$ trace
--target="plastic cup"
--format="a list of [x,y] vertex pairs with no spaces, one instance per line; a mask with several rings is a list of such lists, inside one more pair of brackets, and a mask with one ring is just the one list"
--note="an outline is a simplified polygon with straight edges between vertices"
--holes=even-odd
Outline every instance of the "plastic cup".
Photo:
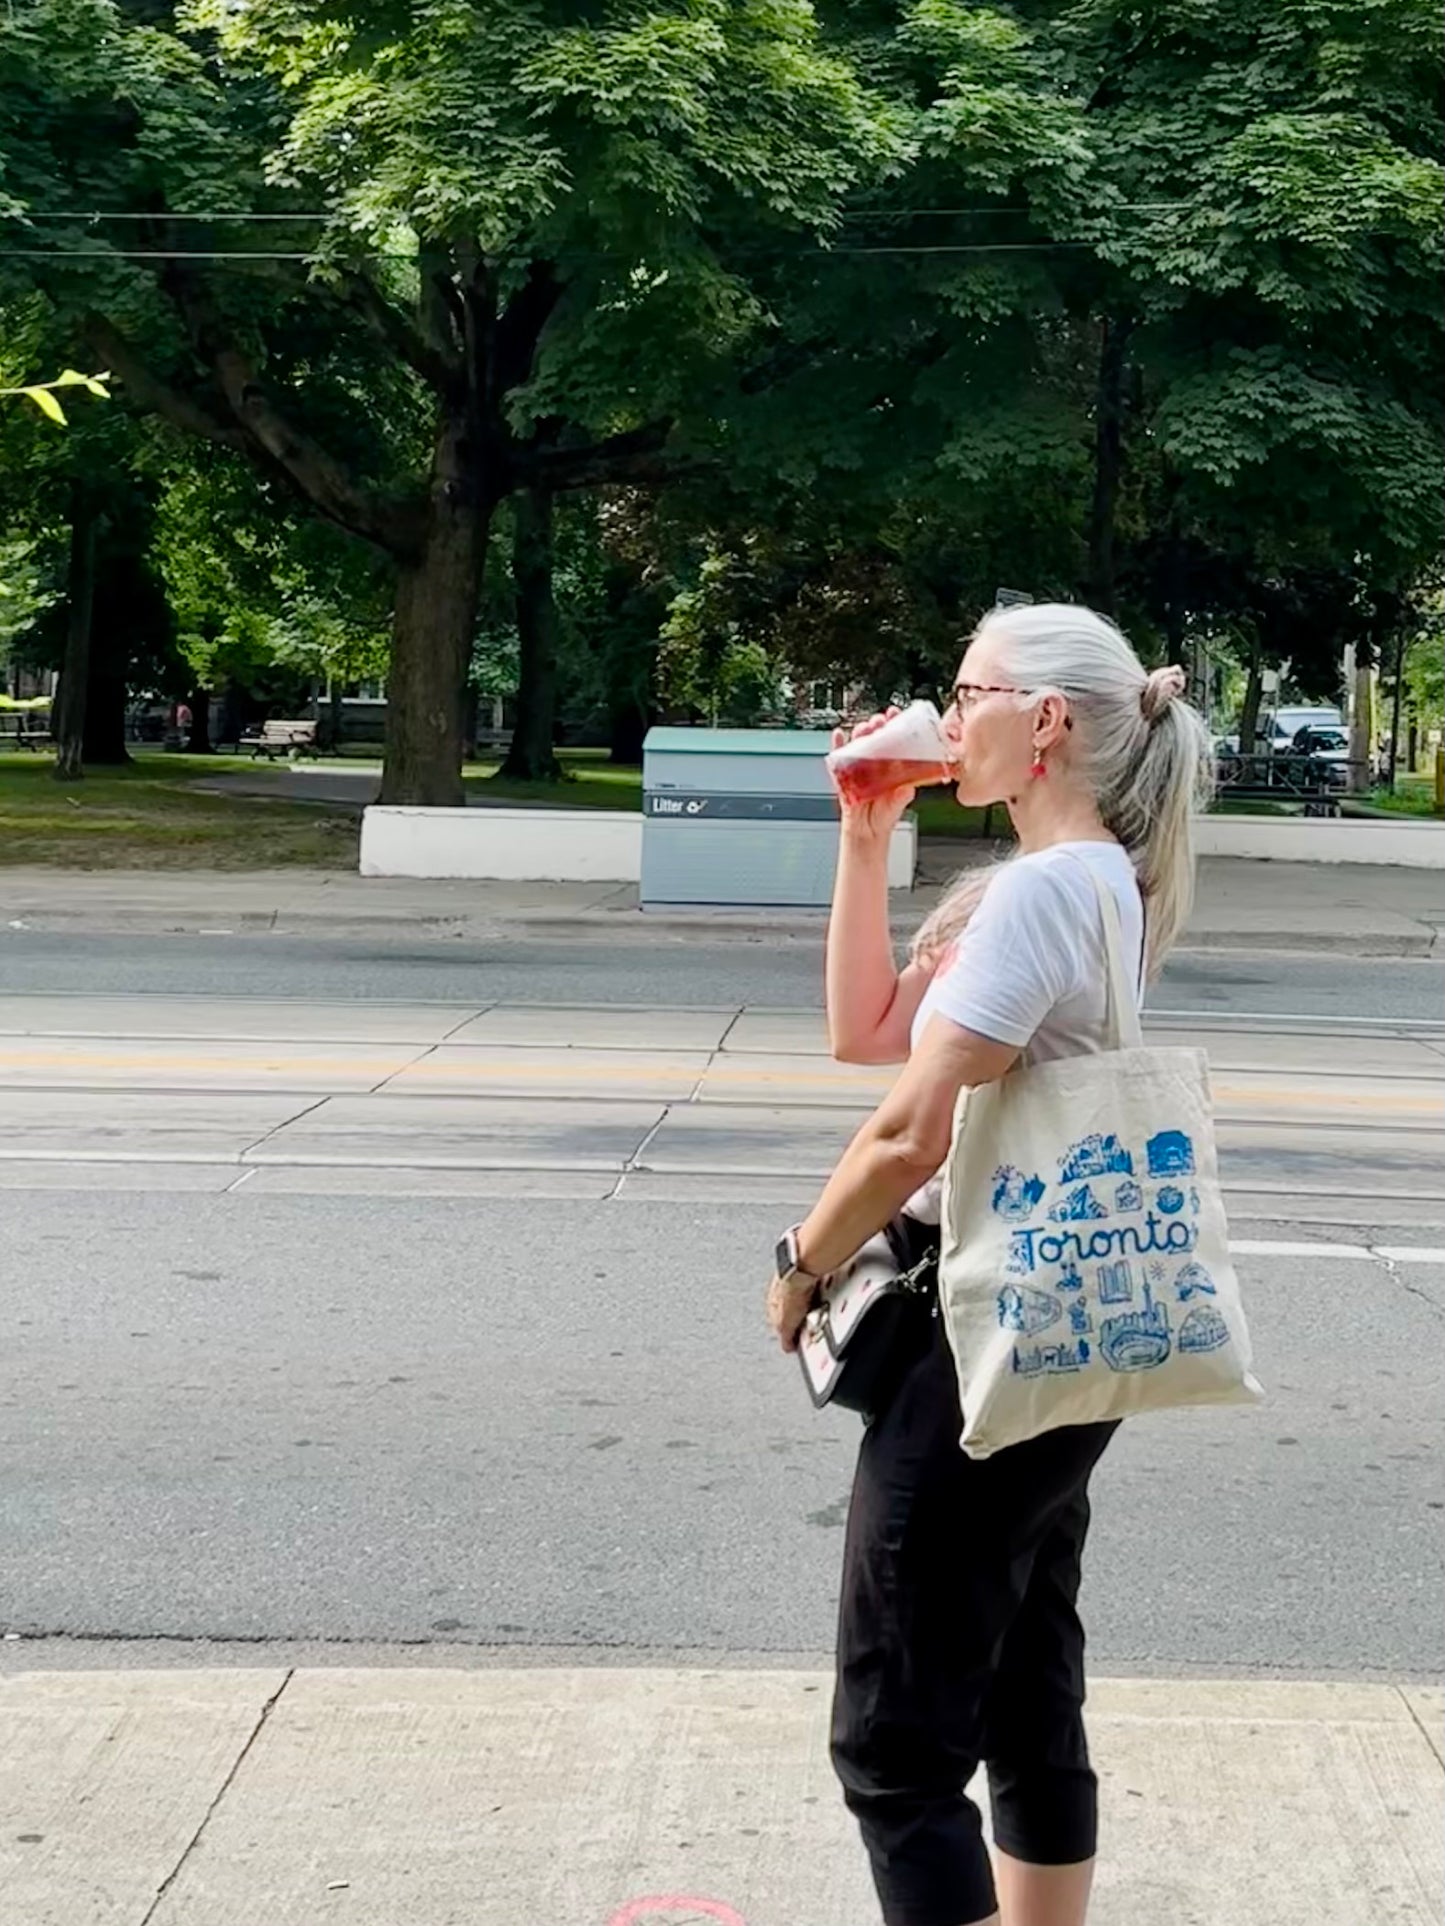
[[914,701],[876,730],[833,751],[826,758],[828,770],[841,802],[850,808],[868,803],[903,788],[956,782],[958,774],[937,708],[927,700]]

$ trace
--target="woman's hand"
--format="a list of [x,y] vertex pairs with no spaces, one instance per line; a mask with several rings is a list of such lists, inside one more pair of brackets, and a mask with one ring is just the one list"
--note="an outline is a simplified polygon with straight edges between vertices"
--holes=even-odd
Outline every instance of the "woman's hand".
[[[914,799],[917,790],[912,785],[899,788],[866,803],[852,806],[840,799],[843,833],[886,841]],[[860,739],[875,732],[900,712],[896,705],[875,714],[858,724],[851,732],[839,727],[832,732],[832,748],[841,748],[850,740]]]
[[815,1300],[817,1287],[812,1280],[787,1281],[775,1275],[768,1288],[766,1308],[767,1321],[770,1329],[778,1338],[782,1351],[792,1353],[798,1348],[799,1337],[808,1312]]

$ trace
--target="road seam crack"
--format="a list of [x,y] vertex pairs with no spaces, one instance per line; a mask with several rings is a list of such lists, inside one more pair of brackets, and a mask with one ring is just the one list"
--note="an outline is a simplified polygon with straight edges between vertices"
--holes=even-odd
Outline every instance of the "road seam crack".
[[726,1050],[728,1039],[745,1013],[748,1006],[744,1005],[739,1007],[733,1014],[715,1046],[714,1055],[720,1054]]
[[251,1731],[177,1861],[160,1885],[138,1926],[151,1926],[161,1905],[202,1837],[212,1818],[234,1783],[242,1766],[254,1747],[275,1706],[295,1675],[295,1667],[288,1667],[278,1687],[263,1704]]
[[1445,1319],[1445,1307],[1420,1285],[1411,1282],[1406,1275],[1404,1267],[1396,1260],[1377,1247],[1371,1246],[1368,1250],[1369,1256],[1381,1264],[1392,1281],[1396,1282],[1405,1293],[1417,1298],[1425,1304],[1437,1318]]
[[240,1152],[235,1161],[243,1166],[249,1158],[283,1130],[313,1114],[330,1100],[331,1092],[317,1098],[292,1115],[271,1127],[259,1138]]
[[490,1002],[482,1006],[470,1008],[453,1027],[444,1033],[439,1043],[447,1043],[469,1025],[484,1015],[499,1007],[496,1003]]
[[625,1160],[616,1182],[602,1201],[608,1202],[617,1200],[627,1177],[639,1168],[639,1161],[670,1116],[672,1104],[664,1104],[660,1115]]
[[386,1073],[374,1084],[368,1088],[366,1095],[376,1095],[384,1091],[390,1083],[435,1055],[440,1045],[432,1044],[423,1047],[415,1057],[399,1068]]
[[1410,1718],[1419,1730],[1429,1749],[1443,1769],[1445,1769],[1445,1751],[1420,1716],[1405,1689],[1397,1686],[1396,1690],[1403,1701]]

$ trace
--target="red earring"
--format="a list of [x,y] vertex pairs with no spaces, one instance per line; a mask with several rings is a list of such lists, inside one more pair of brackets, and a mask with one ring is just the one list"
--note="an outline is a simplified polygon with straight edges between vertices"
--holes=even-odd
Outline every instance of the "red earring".
[[1035,759],[1031,767],[1030,774],[1032,779],[1037,780],[1045,778],[1047,773],[1042,750],[1035,750]]

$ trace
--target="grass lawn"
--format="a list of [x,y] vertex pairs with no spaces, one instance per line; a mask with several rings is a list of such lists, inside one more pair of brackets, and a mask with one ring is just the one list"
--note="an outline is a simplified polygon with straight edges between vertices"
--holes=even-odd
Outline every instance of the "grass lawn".
[[[492,798],[534,803],[540,806],[624,810],[642,807],[642,771],[634,766],[612,765],[599,759],[600,752],[570,751],[559,757],[570,774],[561,782],[528,784],[496,779],[497,763],[468,765],[465,774],[466,787],[474,800]],[[968,837],[982,833],[983,811],[961,808],[942,787],[921,791],[916,805],[921,837]],[[995,832],[1007,835],[1006,815],[1001,809],[995,812]]]
[[[192,868],[235,870],[291,866],[350,869],[357,864],[360,810],[339,805],[210,793],[196,784],[233,774],[260,772],[269,766],[230,756],[204,757],[140,750],[129,769],[94,771],[78,782],[60,784],[54,780],[52,756],[38,752],[0,753],[0,866],[27,864],[79,869]],[[641,769],[609,764],[600,752],[570,751],[561,756],[569,775],[559,782],[531,784],[499,780],[496,761],[468,764],[463,781],[473,803],[490,799],[544,807],[641,810]],[[960,809],[946,790],[923,791],[917,808],[921,836],[965,838],[982,832],[982,812]],[[996,812],[995,833],[1007,834],[1003,812]]]
[[498,778],[499,761],[469,763],[463,772],[470,801],[504,800],[544,807],[640,810],[642,805],[642,772],[638,766],[613,765],[602,759],[601,752],[564,751],[559,758],[568,774],[562,781],[530,783]]
[[226,771],[233,760],[141,751],[130,768],[88,774],[81,782],[56,783],[52,757],[39,752],[0,754],[0,865],[30,864],[79,869],[166,868],[249,869],[294,865],[346,869],[356,866],[359,832],[356,815],[339,813],[333,807],[208,794],[193,787],[196,778]]
[[1211,802],[1208,814],[1260,817],[1267,816],[1280,817],[1301,816],[1303,812],[1303,803],[1276,801],[1260,798],[1243,798],[1220,795]]
[[1397,774],[1394,793],[1380,787],[1371,791],[1368,797],[1360,800],[1369,807],[1367,812],[1423,818],[1439,817],[1441,812],[1436,808],[1433,776]]

